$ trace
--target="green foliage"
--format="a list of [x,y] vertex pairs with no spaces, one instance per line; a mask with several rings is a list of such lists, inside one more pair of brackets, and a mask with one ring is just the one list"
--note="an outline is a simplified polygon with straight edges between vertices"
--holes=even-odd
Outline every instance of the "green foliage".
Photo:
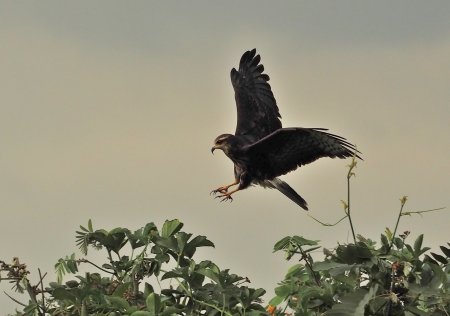
[[380,245],[373,241],[357,235],[357,244],[338,245],[333,251],[325,250],[326,258],[322,261],[314,261],[308,253],[314,248],[302,249],[317,243],[297,236],[283,238],[275,246],[273,251],[284,251],[289,261],[297,255],[300,262],[291,267],[286,274],[285,278],[275,290],[276,295],[269,304],[280,307],[272,313],[275,315],[283,315],[287,309],[299,315],[443,315],[450,310],[450,279],[449,248],[441,246],[443,255],[431,253],[433,258],[425,254],[430,248],[422,246],[423,235],[418,236],[412,245],[406,243],[407,234],[395,241],[393,248],[390,248],[389,235],[382,234]]
[[376,315],[380,316],[449,315],[450,307],[450,265],[449,261],[450,249],[444,246],[440,247],[443,255],[432,252],[428,255],[429,247],[423,247],[423,235],[419,235],[412,245],[405,243],[410,231],[397,235],[397,229],[402,216],[425,213],[442,209],[413,212],[403,212],[407,199],[406,195],[400,199],[401,207],[393,233],[388,227],[381,236],[379,244],[360,235],[356,235],[350,214],[350,178],[356,174],[352,171],[356,166],[356,160],[352,159],[347,176],[348,200],[343,201],[345,216],[334,224],[326,224],[314,218],[313,219],[324,226],[333,226],[348,218],[353,237],[354,243],[339,245],[333,250],[323,249],[325,256],[324,261],[314,261],[310,252],[319,248],[317,241],[312,241],[299,236],[286,237],[275,244],[274,251],[285,251],[287,261],[298,256],[299,263],[289,269],[284,279],[275,290],[276,296],[270,300],[268,309],[271,315],[296,315],[300,316],[327,315]]
[[[182,231],[183,225],[178,219],[164,222],[161,231],[152,222],[133,232],[124,228],[115,228],[109,231],[102,229],[94,230],[90,220],[87,228],[80,226],[76,239],[82,253],[86,255],[90,247],[105,251],[107,262],[100,266],[84,258],[77,259],[74,254],[58,260],[55,267],[58,282],[51,282],[45,289],[40,280],[41,288],[30,287],[32,300],[16,315],[127,315],[138,316],[193,315],[266,315],[265,309],[260,303],[265,290],[250,288],[244,285],[249,280],[231,273],[227,270],[222,270],[211,261],[196,262],[193,257],[198,247],[214,247],[213,243],[204,236],[196,236]],[[93,266],[97,271],[78,275],[78,267],[81,263]],[[63,283],[63,277],[69,273],[76,278]]]
[[[152,222],[133,232],[124,228],[115,228],[109,231],[102,229],[94,230],[91,221],[77,233],[77,243],[82,253],[87,255],[89,248],[104,251],[106,260],[101,266],[85,258],[76,258],[75,254],[59,259],[55,266],[57,282],[51,282],[44,288],[42,275],[37,286],[30,286],[27,267],[16,258],[10,264],[0,261],[1,271],[7,271],[7,279],[14,284],[16,291],[25,292],[31,297],[27,304],[16,302],[24,307],[17,315],[128,315],[136,316],[203,315],[387,315],[447,315],[450,308],[450,244],[440,246],[440,252],[431,252],[429,247],[424,246],[424,236],[420,235],[410,244],[408,231],[396,236],[389,228],[381,235],[379,243],[357,234],[355,243],[339,244],[334,250],[323,249],[325,257],[322,261],[313,259],[312,254],[321,247],[317,240],[310,240],[300,236],[287,236],[274,245],[274,252],[284,251],[287,260],[299,260],[287,272],[284,279],[275,289],[275,295],[270,301],[266,312],[261,303],[261,298],[266,292],[262,289],[253,289],[244,285],[248,279],[231,273],[208,260],[196,262],[193,257],[198,247],[214,247],[213,243],[204,236],[195,236],[182,230],[183,224],[177,220],[164,222],[161,231]],[[79,275],[79,268],[82,264],[91,266],[95,271]],[[65,275],[73,275],[72,279],[62,282]]]

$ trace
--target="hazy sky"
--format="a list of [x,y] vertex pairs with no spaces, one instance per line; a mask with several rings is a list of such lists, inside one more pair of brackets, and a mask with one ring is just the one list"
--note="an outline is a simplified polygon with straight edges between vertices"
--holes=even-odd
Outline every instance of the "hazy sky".
[[[436,248],[449,240],[450,204],[450,1],[283,1],[234,1],[223,2],[199,1],[126,1],[0,1],[0,210],[0,259],[9,260],[15,255],[27,263],[34,277],[39,267],[53,277],[53,265],[59,258],[77,251],[73,232],[91,218],[95,228],[127,227],[134,230],[151,221],[161,225],[165,219],[180,218],[188,232],[205,235],[216,244],[216,249],[200,251],[197,260],[210,258],[221,267],[250,278],[253,286],[266,288],[269,294],[291,264],[272,252],[273,244],[284,236],[296,234],[319,240],[327,247],[351,240],[347,222],[331,228],[320,227],[300,208],[278,192],[255,187],[236,194],[234,203],[220,203],[209,195],[210,190],[233,180],[232,164],[220,151],[212,157],[210,150],[214,138],[221,133],[234,131],[236,120],[234,97],[228,73],[244,51],[256,47],[260,54],[280,109],[284,126],[326,127],[357,145],[365,160],[359,164],[352,185],[353,219],[358,233],[377,240],[387,225],[393,229],[402,195],[409,195],[406,210],[423,210],[445,206],[448,210],[402,219],[399,230],[411,230],[411,239],[424,232],[426,245]],[[340,200],[346,197],[346,161],[323,159],[283,177],[308,201],[311,215],[332,223],[343,215]],[[14,303],[0,295],[1,313],[12,312]],[[10,291],[9,283],[1,283],[0,289]]]

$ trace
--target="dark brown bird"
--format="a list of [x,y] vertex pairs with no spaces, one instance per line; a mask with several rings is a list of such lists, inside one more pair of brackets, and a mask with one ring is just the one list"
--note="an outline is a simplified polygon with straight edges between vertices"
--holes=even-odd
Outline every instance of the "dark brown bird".
[[[285,182],[278,178],[280,176],[312,162],[322,157],[339,158],[345,158],[353,156],[359,157],[359,151],[342,137],[328,133],[326,128],[282,128],[278,106],[268,83],[270,77],[263,72],[265,67],[260,63],[260,56],[256,54],[256,49],[244,53],[240,59],[239,70],[232,68],[231,73],[231,81],[234,89],[237,109],[237,124],[235,134],[222,134],[217,137],[211,150],[220,149],[234,162],[234,175],[235,179],[231,184],[219,187],[211,192],[224,201],[233,199],[231,195],[238,191],[257,184],[267,188],[275,188],[304,209],[308,210],[306,201]],[[233,186],[237,186],[235,190],[228,191]]]

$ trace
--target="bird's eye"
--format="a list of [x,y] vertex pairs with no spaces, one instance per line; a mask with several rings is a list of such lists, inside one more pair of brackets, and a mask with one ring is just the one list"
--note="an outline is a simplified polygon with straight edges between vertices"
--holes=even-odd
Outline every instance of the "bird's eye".
[[220,139],[216,141],[216,144],[221,144],[223,141],[223,139]]

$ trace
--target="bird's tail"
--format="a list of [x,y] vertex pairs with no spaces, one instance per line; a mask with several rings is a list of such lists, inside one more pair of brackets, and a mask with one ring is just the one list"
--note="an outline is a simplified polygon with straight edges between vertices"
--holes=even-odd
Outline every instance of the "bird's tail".
[[276,178],[272,180],[266,180],[266,184],[267,183],[269,187],[275,188],[277,189],[286,196],[298,205],[305,210],[308,210],[307,203],[300,195],[285,182],[279,179],[280,178]]

